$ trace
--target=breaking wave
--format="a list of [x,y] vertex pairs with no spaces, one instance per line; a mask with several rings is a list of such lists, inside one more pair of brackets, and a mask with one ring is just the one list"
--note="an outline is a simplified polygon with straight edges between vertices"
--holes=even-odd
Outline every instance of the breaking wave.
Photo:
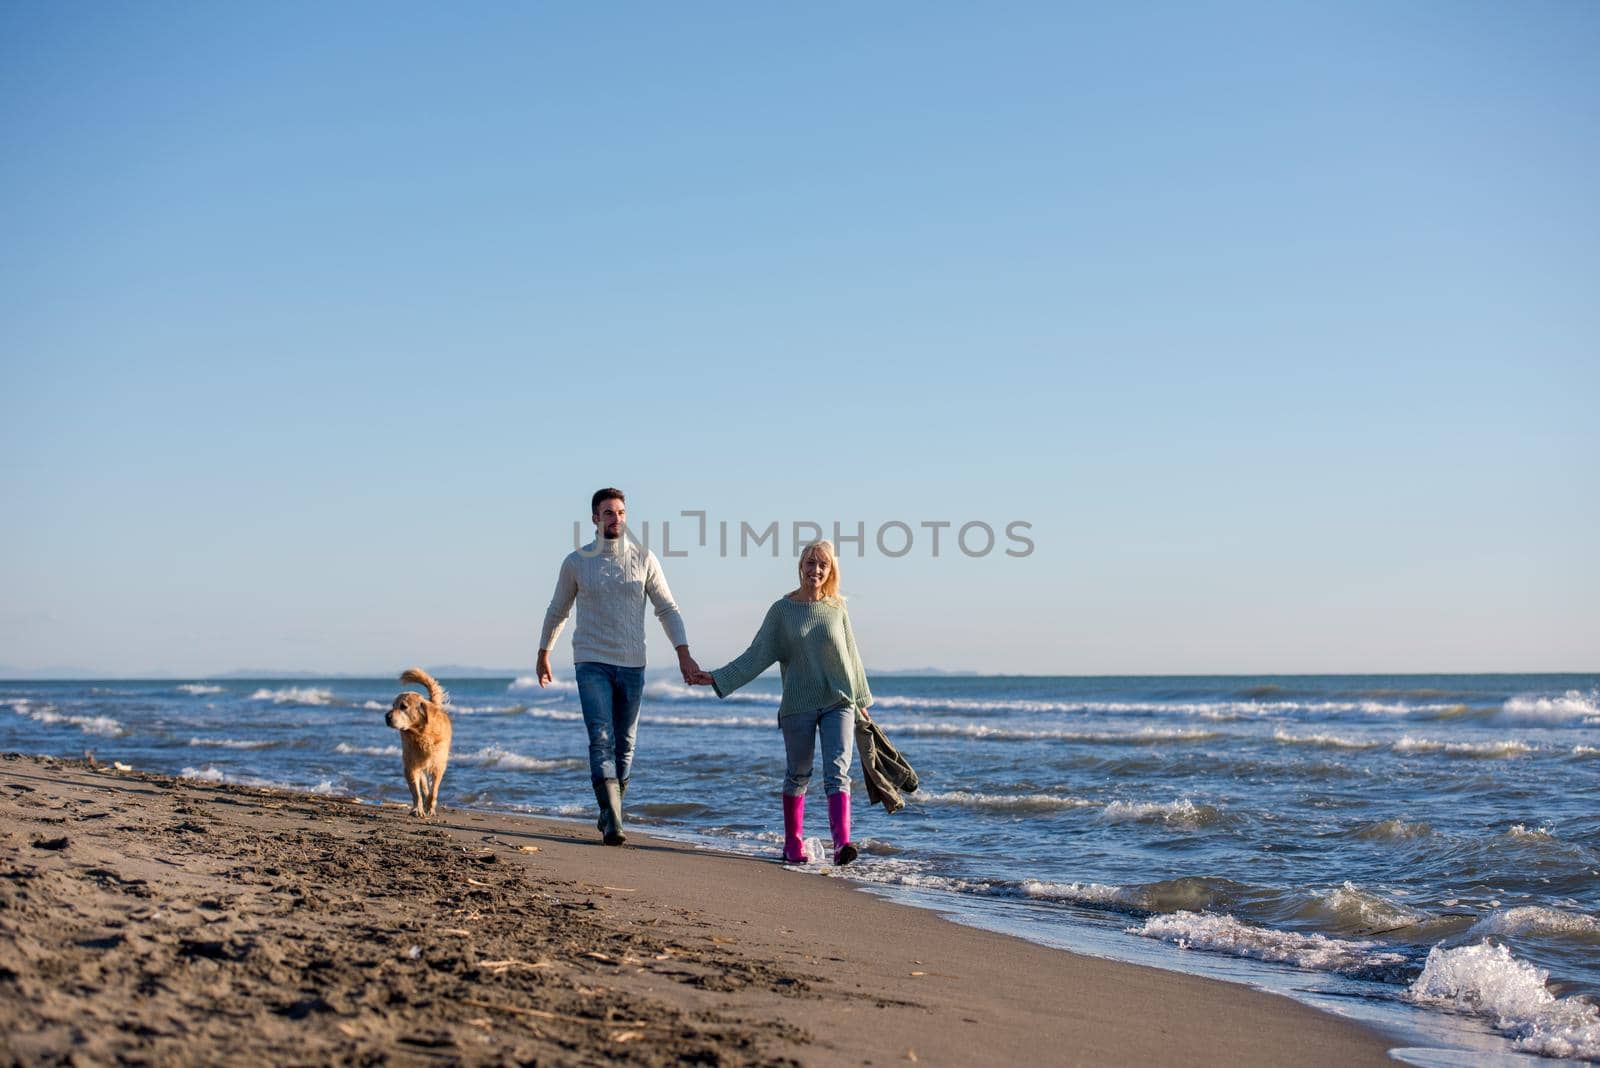
[[123,733],[122,724],[114,718],[103,715],[76,715],[64,713],[49,704],[35,708],[27,698],[11,702],[13,711],[39,723],[49,725],[66,725],[75,727],[86,734],[105,736],[116,736]]
[[1377,840],[1402,840],[1430,836],[1434,831],[1429,824],[1422,822],[1411,823],[1398,818],[1392,818],[1360,826],[1352,833],[1355,838]]
[[307,793],[330,796],[345,793],[329,779],[322,780],[314,786],[309,788],[289,783],[224,771],[211,763],[199,768],[187,766],[179,772],[180,777],[205,782]]
[[575,695],[577,691],[576,683],[570,679],[553,679],[546,687],[540,687],[536,676],[520,676],[507,686],[507,692],[528,692],[552,694],[568,694]]
[[698,716],[644,715],[640,717],[643,723],[656,725],[676,727],[750,727],[776,729],[777,723],[773,717],[725,716]]
[[1522,755],[1533,751],[1535,747],[1516,739],[1479,742],[1449,742],[1406,735],[1392,745],[1395,752],[1435,752],[1464,757],[1503,758]]
[[1380,948],[1378,943],[1337,939],[1318,934],[1299,934],[1246,924],[1229,915],[1182,911],[1149,918],[1141,927],[1129,928],[1129,933],[1169,942],[1183,949],[1194,949],[1290,965],[1307,970],[1336,972],[1363,978],[1388,978],[1407,963],[1404,955]]
[[1531,934],[1564,936],[1586,942],[1600,942],[1600,920],[1588,915],[1537,906],[1521,906],[1495,911],[1479,919],[1469,930],[1468,934],[1505,936]]
[[401,755],[401,750],[398,745],[380,746],[355,746],[342,742],[335,745],[335,752],[347,755],[362,755],[376,757],[397,757]]
[[1414,1002],[1448,1007],[1486,1017],[1520,1049],[1550,1057],[1600,1059],[1600,1009],[1580,998],[1560,998],[1546,987],[1547,972],[1517,958],[1502,944],[1482,943],[1454,948],[1432,947],[1422,971],[1404,995]]
[[1285,730],[1279,729],[1274,732],[1273,739],[1285,744],[1345,749],[1369,749],[1381,746],[1381,742],[1371,740],[1350,738],[1326,733],[1316,733],[1305,735],[1295,735]]
[[1338,888],[1314,892],[1307,906],[1300,910],[1301,918],[1313,921],[1318,926],[1338,931],[1348,931],[1365,935],[1396,930],[1415,925],[1429,919],[1427,914],[1346,881]]
[[251,740],[224,738],[191,737],[186,744],[191,747],[201,747],[246,750],[253,750],[271,748],[277,745],[276,741],[268,739]]
[[1227,819],[1220,809],[1210,805],[1197,805],[1187,797],[1164,803],[1152,802],[1114,801],[1106,805],[1099,818],[1108,823],[1143,822],[1162,823],[1172,827],[1199,828],[1220,824]]
[[1031,729],[992,727],[980,724],[954,724],[908,721],[894,724],[888,729],[897,734],[964,737],[982,740],[1021,741],[1056,740],[1105,744],[1150,745],[1166,742],[1202,741],[1222,737],[1222,732],[1193,728],[1147,728],[1126,732],[1085,731],[1047,728]]
[[1098,806],[1098,802],[1075,797],[1047,794],[993,794],[962,791],[930,793],[921,792],[911,795],[911,800],[936,804],[948,804],[971,808],[1001,811],[1051,811]]
[[322,706],[334,703],[332,692],[324,688],[302,687],[286,687],[277,689],[261,688],[252,693],[248,699],[258,701],[270,701],[276,704],[294,704]]
[[470,753],[454,754],[451,761],[465,764],[514,770],[545,771],[558,770],[583,766],[584,762],[574,758],[556,759],[547,759],[527,756],[507,750],[497,745],[491,745]]
[[1502,714],[1509,718],[1557,723],[1600,716],[1600,691],[1583,692],[1575,689],[1556,697],[1528,695],[1512,697],[1503,703]]

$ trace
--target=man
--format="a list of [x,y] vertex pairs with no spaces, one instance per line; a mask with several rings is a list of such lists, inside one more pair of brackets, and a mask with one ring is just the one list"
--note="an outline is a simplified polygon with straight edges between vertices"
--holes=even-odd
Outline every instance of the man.
[[686,682],[701,671],[689,652],[683,621],[654,554],[627,538],[623,491],[608,486],[592,494],[591,515],[597,529],[596,540],[565,557],[543,626],[535,673],[542,688],[552,681],[549,653],[576,601],[577,619],[573,642],[576,682],[588,735],[591,778],[600,813],[597,825],[607,846],[624,844],[622,801],[628,785],[644,681],[645,652],[644,607],[648,599],[678,655],[680,668]]

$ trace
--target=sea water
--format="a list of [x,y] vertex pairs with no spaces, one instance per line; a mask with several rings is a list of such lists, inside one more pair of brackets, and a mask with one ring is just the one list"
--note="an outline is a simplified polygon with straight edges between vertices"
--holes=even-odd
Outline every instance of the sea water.
[[[868,805],[857,771],[855,833],[863,857],[848,869],[811,866],[907,901],[1051,945],[1253,983],[1420,1036],[1416,1063],[1529,1055],[1600,1061],[1600,675],[1452,675],[1245,677],[874,677],[874,716],[920,772],[922,786],[893,817]],[[382,723],[398,684],[379,679],[0,682],[0,750],[123,761],[137,769],[217,782],[281,786],[377,801],[405,801],[397,734]],[[766,677],[728,699],[660,677],[646,686],[627,816],[635,826],[774,859],[781,841],[782,740],[776,727],[777,681]],[[547,690],[527,678],[444,680],[454,696],[455,746],[442,797],[444,805],[587,818],[594,812],[582,718],[569,669]],[[826,842],[826,809],[813,803],[807,833]]]

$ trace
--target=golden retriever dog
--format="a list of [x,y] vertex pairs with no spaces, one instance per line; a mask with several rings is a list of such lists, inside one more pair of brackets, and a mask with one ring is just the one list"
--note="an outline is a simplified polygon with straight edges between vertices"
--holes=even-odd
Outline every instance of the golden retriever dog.
[[401,682],[424,686],[430,695],[426,699],[414,692],[406,691],[397,696],[386,716],[386,724],[401,733],[404,776],[413,797],[412,815],[428,818],[435,814],[439,789],[447,764],[452,737],[452,723],[445,709],[449,696],[433,678],[421,669],[413,667],[405,670],[400,677]]

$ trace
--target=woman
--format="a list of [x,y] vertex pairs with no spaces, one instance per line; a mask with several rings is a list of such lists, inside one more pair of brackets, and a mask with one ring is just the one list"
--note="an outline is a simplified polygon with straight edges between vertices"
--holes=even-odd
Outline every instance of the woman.
[[850,840],[850,771],[856,710],[868,708],[872,700],[843,599],[839,594],[839,571],[832,543],[822,539],[805,546],[799,561],[800,587],[773,603],[748,650],[717,671],[695,675],[694,682],[712,685],[719,697],[725,697],[757,677],[776,661],[782,675],[782,697],[778,714],[786,748],[787,769],[782,798],[785,832],[783,856],[787,863],[804,863],[804,808],[806,787],[811,776],[817,739],[821,738],[828,809],[835,864],[847,865],[859,854]]

